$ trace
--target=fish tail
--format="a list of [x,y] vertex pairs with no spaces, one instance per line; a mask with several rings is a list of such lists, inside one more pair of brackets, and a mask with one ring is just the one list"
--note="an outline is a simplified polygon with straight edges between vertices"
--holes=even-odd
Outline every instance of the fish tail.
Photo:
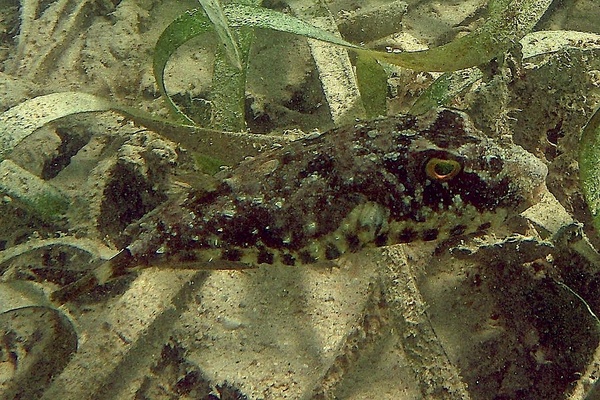
[[87,273],[81,278],[55,291],[51,295],[51,299],[54,303],[63,304],[74,299],[96,287],[103,285],[111,280],[129,272],[135,264],[135,257],[132,256],[128,249],[124,249],[108,260],[102,262],[99,266]]

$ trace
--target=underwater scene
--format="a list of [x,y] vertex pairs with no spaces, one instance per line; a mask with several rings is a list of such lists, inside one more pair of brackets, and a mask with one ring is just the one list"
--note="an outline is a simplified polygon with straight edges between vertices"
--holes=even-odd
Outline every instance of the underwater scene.
[[600,400],[600,15],[598,0],[0,0],[0,400],[165,399],[520,400]]

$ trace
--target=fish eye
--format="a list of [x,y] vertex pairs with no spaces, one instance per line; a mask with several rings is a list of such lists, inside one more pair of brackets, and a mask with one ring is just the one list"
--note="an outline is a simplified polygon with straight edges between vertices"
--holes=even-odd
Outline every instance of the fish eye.
[[425,171],[428,177],[434,180],[442,182],[448,181],[454,177],[459,173],[461,169],[461,165],[458,161],[446,159],[436,158],[432,158],[427,161],[425,167]]

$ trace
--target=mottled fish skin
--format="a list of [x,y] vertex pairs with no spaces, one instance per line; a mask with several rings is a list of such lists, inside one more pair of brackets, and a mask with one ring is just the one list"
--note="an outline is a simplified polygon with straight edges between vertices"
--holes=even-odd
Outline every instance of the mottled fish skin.
[[[218,176],[221,183],[214,191],[189,193],[180,200],[168,202],[128,229],[124,239],[124,250],[110,263],[113,270],[137,266],[164,264],[205,268],[231,268],[261,264],[298,265],[336,259],[345,253],[358,251],[366,247],[448,238],[483,231],[522,211],[531,205],[548,172],[542,162],[518,146],[508,143],[498,144],[477,130],[464,112],[448,109],[440,109],[421,117],[400,116],[358,123],[353,126],[333,130],[314,138],[300,140],[245,161],[235,168]],[[102,282],[116,273],[106,271],[96,279]]]

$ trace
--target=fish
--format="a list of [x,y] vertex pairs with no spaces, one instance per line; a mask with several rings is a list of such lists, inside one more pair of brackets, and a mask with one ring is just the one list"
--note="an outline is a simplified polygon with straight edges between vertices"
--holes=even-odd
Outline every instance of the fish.
[[178,198],[167,201],[126,229],[120,240],[123,249],[81,280],[56,292],[54,298],[59,300],[137,269],[152,266],[209,269],[242,269],[265,265],[286,265],[292,267],[323,262],[333,262],[345,254],[358,252],[367,248],[419,241],[441,240],[482,233],[497,226],[531,206],[540,197],[548,170],[541,160],[509,140],[491,139],[476,127],[465,112],[449,108],[439,108],[422,116],[401,115],[360,122],[295,141],[243,161],[236,167],[217,173],[214,188],[191,189]]

